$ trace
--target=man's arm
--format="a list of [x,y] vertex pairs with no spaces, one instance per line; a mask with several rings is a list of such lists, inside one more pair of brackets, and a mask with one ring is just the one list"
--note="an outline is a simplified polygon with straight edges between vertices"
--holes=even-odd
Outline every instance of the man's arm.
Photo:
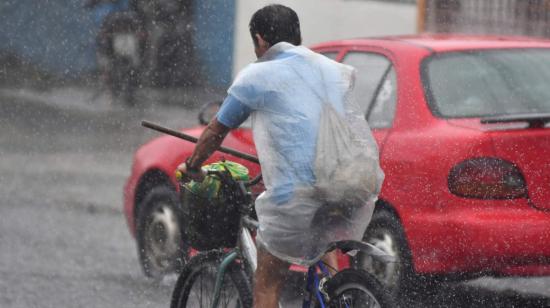
[[200,168],[205,161],[219,148],[227,134],[231,129],[239,127],[248,117],[252,111],[250,108],[236,100],[233,96],[229,95],[224,101],[220,109],[215,117],[211,121],[207,127],[200,136],[193,153],[186,161],[178,166],[178,170],[196,180],[202,180],[203,175]]
[[187,161],[179,165],[177,169],[183,173],[193,177],[195,173],[198,177],[197,179],[200,179],[200,168],[205,161],[220,147],[224,139],[231,129],[218,121],[216,117],[214,117],[198,139],[194,152],[187,160]]

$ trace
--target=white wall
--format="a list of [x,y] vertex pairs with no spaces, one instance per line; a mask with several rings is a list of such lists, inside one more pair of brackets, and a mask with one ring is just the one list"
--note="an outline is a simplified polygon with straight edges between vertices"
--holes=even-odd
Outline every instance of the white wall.
[[393,3],[385,3],[381,1],[355,0],[255,0],[236,0],[235,39],[233,71],[233,76],[248,63],[255,61],[252,42],[248,28],[248,24],[252,15],[255,11],[268,4],[279,3],[290,7],[298,13],[301,24],[303,42],[306,46],[325,41],[339,39],[398,34],[411,34],[416,32],[416,5]]

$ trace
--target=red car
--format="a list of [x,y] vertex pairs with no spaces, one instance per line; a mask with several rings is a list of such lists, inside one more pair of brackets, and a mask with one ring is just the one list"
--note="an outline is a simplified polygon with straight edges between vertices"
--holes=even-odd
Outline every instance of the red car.
[[[315,45],[313,49],[333,59],[357,68],[356,91],[358,100],[379,144],[382,166],[386,176],[373,219],[365,235],[365,239],[398,258],[402,262],[384,265],[371,264],[359,256],[356,260],[360,266],[374,267],[381,279],[396,290],[420,277],[456,276],[467,277],[483,274],[508,275],[550,275],[550,114],[550,41],[515,37],[488,37],[449,35],[422,35],[344,40]],[[166,135],[155,139],[140,148],[136,153],[131,175],[124,189],[124,209],[130,230],[137,238],[142,263],[147,274],[156,275],[172,268],[175,259],[182,257],[177,212],[176,184],[173,175],[175,167],[192,153],[193,144]],[[224,145],[255,155],[250,128],[239,128],[229,134]],[[197,137],[205,127],[201,126],[183,130]],[[253,174],[259,172],[258,166],[242,160],[234,159],[250,168]],[[219,159],[222,154],[217,154],[210,161]]]

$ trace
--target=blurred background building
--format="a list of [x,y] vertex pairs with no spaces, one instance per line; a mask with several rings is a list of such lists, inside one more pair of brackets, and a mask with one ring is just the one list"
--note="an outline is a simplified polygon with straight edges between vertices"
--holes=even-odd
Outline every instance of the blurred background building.
[[438,32],[451,32],[483,34],[522,35],[529,36],[550,37],[550,0],[427,0],[418,0],[419,18],[419,31]]
[[277,1],[265,0],[237,0],[237,7],[235,32],[234,61],[234,73],[250,62],[254,60],[254,56],[248,26],[249,19],[255,11],[265,5],[275,2],[289,6],[297,12],[301,22],[303,42],[306,46],[325,41],[349,38],[402,34],[411,34],[416,32],[416,23],[417,9],[415,0],[391,0],[379,1],[357,0],[281,0]]
[[[305,46],[324,41],[346,38],[427,32],[453,32],[542,36],[550,36],[550,0],[386,0],[382,1],[366,0],[195,0],[185,0],[190,3],[188,15],[192,31],[189,44],[193,50],[192,60],[200,70],[201,82],[215,86],[227,86],[236,73],[248,63],[255,60],[248,30],[248,22],[253,12],[264,5],[275,2],[287,5],[295,9],[301,18]],[[84,8],[85,0],[2,0],[0,6],[0,84],[6,84],[19,78],[16,73],[41,79],[58,78],[78,79],[84,75],[88,76],[97,70],[96,47],[96,36],[99,30],[101,14]],[[148,3],[184,0],[128,0],[132,3]]]
[[0,7],[0,84],[9,83],[21,77],[13,75],[24,71],[25,78],[30,75],[45,79],[72,79],[81,77],[97,70],[98,65],[96,57],[97,45],[96,37],[100,29],[102,22],[111,10],[135,10],[134,6],[150,6],[155,4],[178,3],[188,2],[190,11],[185,15],[189,18],[192,35],[189,44],[194,50],[193,60],[198,64],[207,82],[216,85],[227,84],[232,77],[233,36],[235,17],[235,0],[102,0],[109,5],[98,6],[92,10],[86,7],[87,0],[1,0]]

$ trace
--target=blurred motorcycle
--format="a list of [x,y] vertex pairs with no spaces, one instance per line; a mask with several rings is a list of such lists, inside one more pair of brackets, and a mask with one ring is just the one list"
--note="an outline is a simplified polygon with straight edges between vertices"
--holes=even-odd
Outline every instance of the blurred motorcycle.
[[163,88],[177,86],[188,86],[198,83],[200,70],[196,67],[193,39],[194,29],[192,21],[193,0],[133,0],[133,4],[136,10],[142,18],[148,34],[146,53],[146,74],[152,86]]
[[103,40],[102,45],[103,55],[107,63],[106,78],[111,92],[115,99],[120,99],[129,106],[135,104],[134,95],[136,90],[140,84],[142,63],[143,59],[146,35],[139,20],[133,12],[118,12],[111,15],[106,19],[105,26],[101,39]]
[[103,81],[109,90],[114,99],[121,100],[128,105],[135,105],[135,90],[143,85],[163,88],[177,86],[188,86],[198,83],[199,70],[195,64],[193,41],[193,29],[191,20],[192,0],[88,0],[84,6],[93,10],[100,25],[100,30],[96,38],[98,64],[103,76]]
[[130,4],[127,0],[118,1],[106,0],[90,0],[84,5],[88,8],[96,10],[96,14],[102,19],[99,31],[96,38],[97,52],[97,60],[104,84],[106,85],[112,95],[113,99],[121,101],[129,106],[135,105],[135,91],[139,87],[147,37],[143,21],[135,10],[132,10]]

